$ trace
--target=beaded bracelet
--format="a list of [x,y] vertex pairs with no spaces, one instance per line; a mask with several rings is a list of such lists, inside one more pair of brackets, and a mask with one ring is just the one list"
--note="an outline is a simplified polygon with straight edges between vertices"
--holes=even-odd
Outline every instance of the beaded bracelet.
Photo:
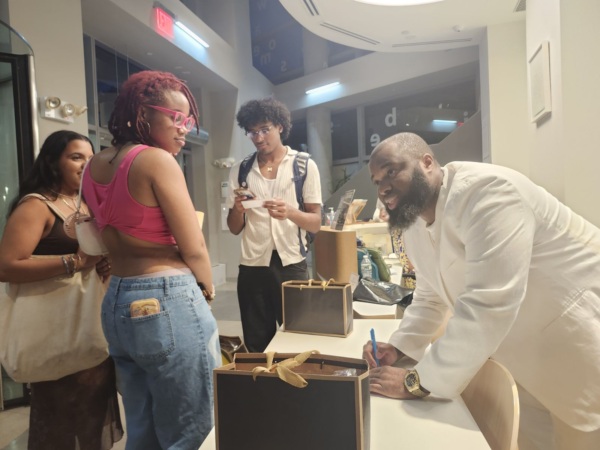
[[72,254],[67,256],[60,256],[66,271],[68,277],[73,277],[79,268],[77,262],[77,260],[81,261],[81,257],[76,254]]

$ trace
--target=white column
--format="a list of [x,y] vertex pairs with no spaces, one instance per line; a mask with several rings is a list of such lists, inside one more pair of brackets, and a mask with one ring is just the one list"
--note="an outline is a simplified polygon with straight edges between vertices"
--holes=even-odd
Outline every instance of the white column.
[[[306,114],[307,132],[307,141],[308,149],[319,168],[321,179],[322,197],[324,202],[331,196],[332,190],[332,157],[331,134],[331,114],[329,109],[322,106],[307,108]],[[303,35],[304,57],[304,69],[306,74],[325,69],[328,65],[328,50],[326,41],[317,37],[309,31],[304,30]]]
[[308,149],[311,154],[312,158],[318,165],[321,179],[322,198],[324,202],[332,195],[332,180],[331,171],[332,163],[331,140],[331,115],[329,110],[323,107],[308,108],[306,115],[307,129],[307,139]]

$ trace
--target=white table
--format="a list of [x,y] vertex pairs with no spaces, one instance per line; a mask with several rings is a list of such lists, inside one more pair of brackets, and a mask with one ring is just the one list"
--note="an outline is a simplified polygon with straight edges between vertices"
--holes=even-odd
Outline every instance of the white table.
[[[423,449],[427,450],[448,449],[473,450],[490,449],[486,441],[465,405],[462,399],[450,400],[441,399],[431,396],[423,400],[399,400],[371,395],[371,441],[370,450]],[[302,352],[308,350],[318,350],[324,354],[361,358],[362,347],[370,338],[370,329],[374,327],[377,340],[386,341],[391,333],[398,327],[399,320],[367,320],[355,319],[353,333],[345,338],[302,334],[278,331],[266,350],[289,353]],[[200,450],[216,450],[214,428],[205,441]]]
[[361,319],[394,319],[398,317],[397,305],[383,305],[372,303],[353,301],[353,308],[354,312],[358,314]]

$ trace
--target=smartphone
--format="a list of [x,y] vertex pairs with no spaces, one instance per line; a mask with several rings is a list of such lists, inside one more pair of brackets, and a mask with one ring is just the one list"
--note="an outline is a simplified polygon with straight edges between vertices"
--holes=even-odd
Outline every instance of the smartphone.
[[234,192],[236,195],[237,196],[245,196],[249,199],[255,198],[254,197],[254,195],[249,189],[240,187],[240,188],[235,189]]
[[130,313],[131,317],[138,317],[151,315],[156,314],[160,312],[160,304],[157,298],[149,298],[147,299],[143,299],[137,300],[131,303],[130,308]]

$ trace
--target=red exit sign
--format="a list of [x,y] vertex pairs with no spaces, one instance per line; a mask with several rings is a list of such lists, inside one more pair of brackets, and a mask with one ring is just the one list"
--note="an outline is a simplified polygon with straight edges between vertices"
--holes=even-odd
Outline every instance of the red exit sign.
[[155,5],[154,10],[154,28],[157,33],[166,38],[173,39],[174,35],[173,27],[174,25],[174,20],[172,16],[167,12],[161,8]]

